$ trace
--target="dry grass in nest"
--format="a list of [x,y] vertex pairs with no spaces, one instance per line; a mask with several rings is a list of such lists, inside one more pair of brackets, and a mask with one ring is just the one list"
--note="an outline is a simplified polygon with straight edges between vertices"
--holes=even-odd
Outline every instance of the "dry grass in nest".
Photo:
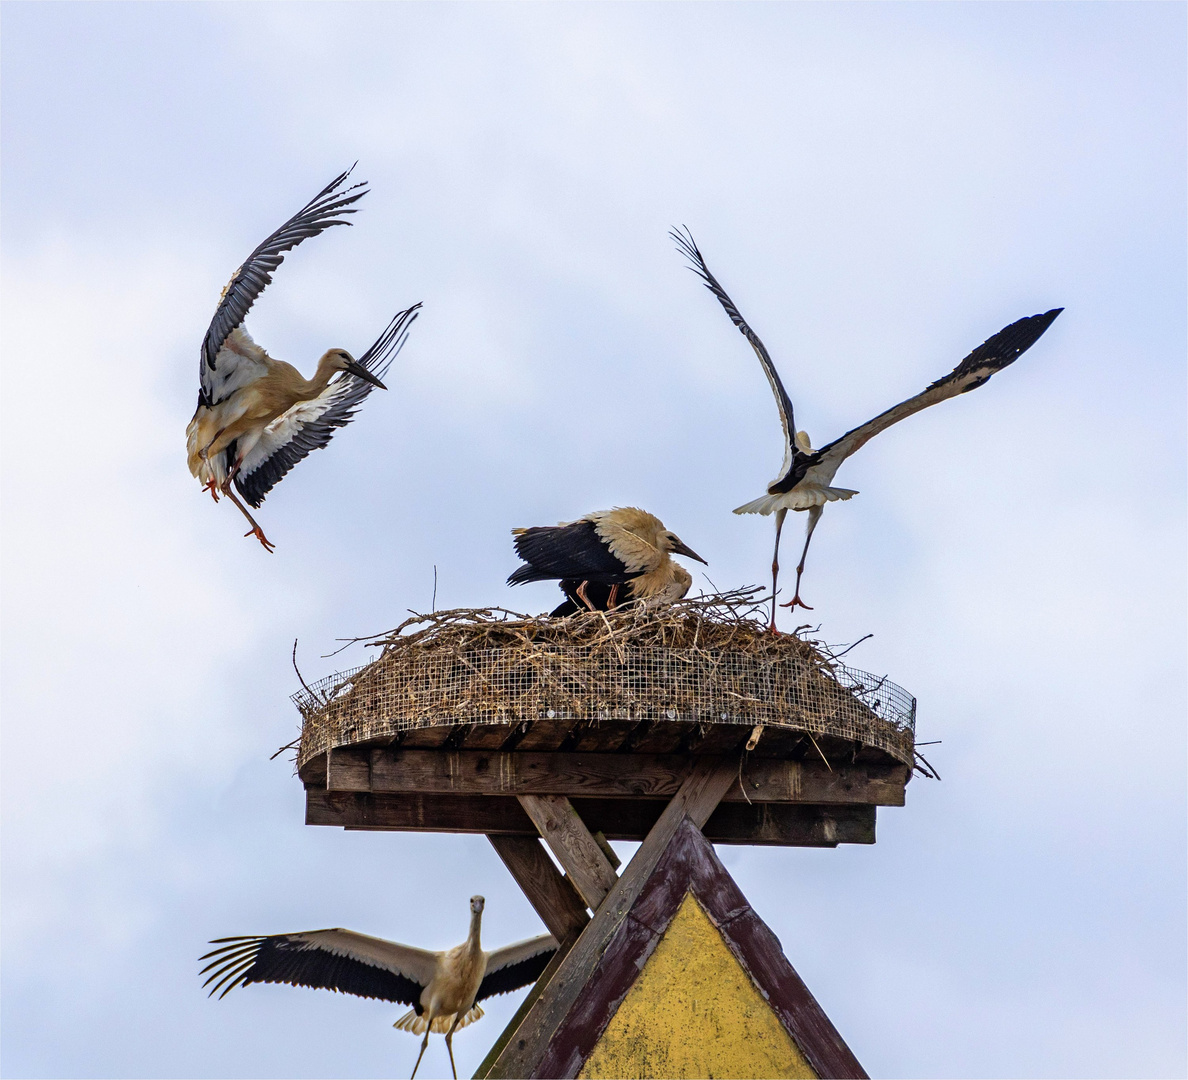
[[761,616],[764,605],[758,588],[686,599],[666,608],[631,607],[554,619],[495,608],[451,610],[412,616],[389,633],[351,640],[383,649],[379,657],[368,666],[322,680],[293,697],[304,718],[299,765],[332,747],[391,739],[410,729],[443,725],[645,721],[782,725],[877,746],[910,765],[915,699],[890,682],[847,668],[827,645],[793,634],[771,634]]

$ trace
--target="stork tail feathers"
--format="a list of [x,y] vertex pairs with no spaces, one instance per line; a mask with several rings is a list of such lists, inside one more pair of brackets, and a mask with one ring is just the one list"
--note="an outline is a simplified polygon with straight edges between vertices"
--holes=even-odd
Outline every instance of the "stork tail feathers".
[[855,490],[832,487],[803,487],[794,489],[790,492],[769,494],[754,500],[734,509],[734,514],[747,514],[754,513],[769,515],[778,509],[803,510],[829,502],[850,499],[859,492]]
[[[392,1027],[419,1035],[424,1034],[429,1023],[423,1014],[419,1014],[414,1010],[409,1010],[394,1023]],[[454,1014],[444,1014],[434,1018],[431,1029],[433,1033],[444,1034],[448,1032],[454,1020]],[[483,1008],[476,1004],[459,1020],[455,1031],[467,1026],[484,1016]]]

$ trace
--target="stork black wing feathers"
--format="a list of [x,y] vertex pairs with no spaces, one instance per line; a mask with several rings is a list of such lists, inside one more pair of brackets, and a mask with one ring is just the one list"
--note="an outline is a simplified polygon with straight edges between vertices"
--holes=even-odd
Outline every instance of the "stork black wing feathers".
[[629,572],[598,535],[594,523],[585,519],[565,525],[528,528],[514,538],[515,551],[526,565],[518,567],[508,578],[508,584],[518,584],[541,580],[572,579],[597,582],[609,585],[625,583],[639,574]]
[[709,269],[689,230],[686,226],[683,234],[676,229],[670,230],[670,236],[676,243],[704,284],[719,301],[734,324],[746,338],[758,354],[777,394],[789,436],[793,435],[795,431],[793,406],[765,347],[762,342],[742,317],[736,306]]
[[[373,385],[345,372],[332,386],[344,388],[335,395],[333,403],[315,419],[301,425],[293,436],[264,461],[249,472],[241,472],[234,480],[235,486],[248,504],[254,508],[261,506],[265,496],[287,473],[295,464],[314,450],[325,447],[331,439],[335,429],[345,426],[353,417],[358,407],[373,389]],[[420,303],[396,315],[378,339],[359,359],[359,363],[382,380],[407,338],[408,329],[417,316]]]
[[217,353],[228,335],[243,322],[254,301],[271,281],[271,274],[283,261],[283,253],[293,248],[306,238],[314,236],[335,225],[350,225],[340,216],[357,212],[351,205],[368,193],[365,182],[338,191],[353,170],[353,166],[328,185],[304,207],[259,245],[248,257],[229,283],[213,318],[202,346],[202,368],[215,369]]
[[1038,340],[1064,308],[1055,308],[1044,313],[1020,319],[996,333],[975,349],[948,375],[931,383],[928,389],[940,386],[959,378],[985,370],[984,377],[970,383],[961,392],[967,392],[981,385],[993,374],[1011,364]]
[[237,986],[253,983],[281,983],[329,990],[416,1006],[418,1010],[422,987],[412,979],[350,957],[333,953],[287,935],[227,938],[223,947],[205,955],[202,959],[215,958],[202,973],[213,970],[203,986],[213,984],[211,995],[221,990],[220,998]]
[[[896,405],[817,450],[811,455],[810,464],[833,461],[835,467],[877,433],[922,409],[981,386],[996,373],[1012,363],[1038,340],[1064,309],[1056,308],[1043,313],[1020,319],[997,332],[976,348],[947,375],[935,381],[918,394]],[[774,485],[770,490],[789,490],[784,486],[777,489]]]
[[488,997],[513,991],[536,981],[549,963],[556,951],[555,944],[515,964],[508,965],[485,975],[478,989],[475,1000],[480,1001]]
[[731,320],[752,346],[760,361],[776,399],[785,441],[785,456],[779,479],[769,486],[769,493],[789,491],[802,478],[812,462],[811,457],[800,450],[795,441],[796,430],[793,406],[772,360],[763,343],[742,317],[736,306],[709,269],[687,226],[682,233],[674,229],[669,234],[705,285],[719,301]]

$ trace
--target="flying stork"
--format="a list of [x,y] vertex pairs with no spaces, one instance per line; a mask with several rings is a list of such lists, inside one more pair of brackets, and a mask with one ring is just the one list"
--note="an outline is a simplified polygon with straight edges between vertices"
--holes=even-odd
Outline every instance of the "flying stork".
[[287,250],[333,226],[352,224],[342,216],[357,212],[356,202],[368,191],[364,182],[342,188],[352,170],[345,171],[254,250],[225,287],[201,348],[198,406],[186,430],[189,469],[217,501],[220,493],[229,497],[252,525],[246,536],[255,535],[269,552],[274,547],[232,488],[232,483],[250,506],[257,509],[270,491],[301,458],[329,443],[335,428],[345,426],[374,386],[386,390],[381,379],[402,346],[420,303],[398,314],[358,360],[342,348],[329,349],[319,360],[313,378],[306,381],[295,367],[270,357],[249,335],[243,321],[255,300],[269,283]]
[[687,226],[683,233],[672,229],[670,236],[757,354],[775,397],[784,434],[784,458],[779,474],[768,486],[766,495],[736,508],[733,513],[776,514],[776,537],[772,568],[773,582],[771,630],[775,632],[776,596],[780,536],[787,510],[808,511],[805,541],[797,571],[794,599],[780,606],[810,608],[798,595],[810,540],[826,502],[850,499],[858,491],[830,486],[840,465],[876,434],[922,409],[979,387],[995,373],[1012,363],[1038,340],[1064,308],[1057,308],[1013,322],[972,351],[952,372],[930,384],[925,390],[889,409],[814,452],[807,433],[795,427],[793,407],[768,352],[709,269]]
[[670,553],[706,561],[686,545],[655,516],[635,507],[619,507],[591,513],[577,520],[556,526],[513,529],[515,552],[525,562],[507,578],[509,586],[542,580],[558,580],[568,600],[552,612],[553,616],[567,615],[582,610],[610,610],[618,605],[623,586],[627,586],[628,600],[658,604],[671,603],[683,597],[691,586],[693,577],[682,567],[671,560]]
[[323,988],[364,997],[409,1004],[414,1007],[392,1025],[424,1037],[413,1073],[415,1078],[431,1032],[444,1033],[455,1080],[457,1075],[452,1052],[452,1033],[482,1017],[483,1011],[477,1002],[494,995],[510,992],[537,980],[559,945],[548,933],[485,953],[480,944],[480,926],[485,899],[477,894],[470,899],[471,920],[466,942],[446,951],[433,952],[337,928],[289,934],[219,938],[210,943],[221,946],[199,958],[210,961],[200,974],[211,973],[203,985],[222,998],[234,987],[256,982]]

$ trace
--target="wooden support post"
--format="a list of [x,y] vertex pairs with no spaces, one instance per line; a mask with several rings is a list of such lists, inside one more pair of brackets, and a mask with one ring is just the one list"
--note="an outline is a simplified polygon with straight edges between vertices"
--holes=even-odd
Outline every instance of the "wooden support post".
[[618,880],[613,867],[567,798],[559,795],[520,795],[517,799],[565,870],[570,881],[587,906],[595,911]]
[[531,1077],[554,1032],[577,1000],[593,968],[618,929],[681,823],[688,817],[700,830],[737,777],[737,763],[708,757],[697,762],[597,911],[591,922],[561,962],[549,984],[549,992],[529,1010],[485,1075],[492,1077]]
[[577,936],[590,921],[586,908],[570,881],[561,874],[547,854],[538,838],[525,836],[489,834],[488,839],[548,929],[560,944]]

